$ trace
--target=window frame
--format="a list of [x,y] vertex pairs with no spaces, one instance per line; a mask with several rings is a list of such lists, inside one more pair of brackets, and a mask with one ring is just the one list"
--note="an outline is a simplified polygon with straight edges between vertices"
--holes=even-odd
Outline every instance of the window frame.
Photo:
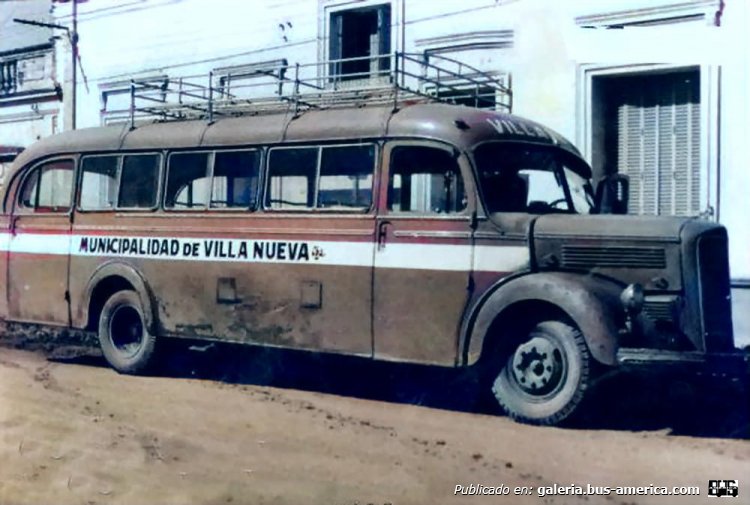
[[[128,152],[114,151],[112,152],[101,152],[80,154],[77,166],[78,172],[76,179],[76,212],[85,213],[130,212],[153,212],[159,209],[160,196],[162,188],[162,175],[164,163],[164,155],[163,151],[136,151]],[[156,195],[155,204],[150,207],[122,207],[119,205],[122,174],[124,163],[125,156],[141,156],[143,155],[153,155],[158,156],[158,161],[156,183]],[[91,157],[105,157],[108,156],[114,156],[118,158],[117,166],[116,189],[116,198],[115,207],[108,209],[81,209],[80,202],[82,193],[83,173],[83,159]]]
[[[264,158],[266,149],[262,146],[254,146],[252,147],[234,147],[175,150],[167,151],[164,160],[164,175],[160,179],[160,183],[163,190],[160,195],[159,201],[160,207],[163,211],[173,213],[186,212],[190,213],[203,212],[255,212],[260,208],[259,201],[263,198],[264,172]],[[217,154],[239,152],[254,152],[258,154],[257,171],[258,178],[256,192],[256,201],[254,206],[232,207],[211,207],[211,200],[215,170],[215,163]],[[166,207],[166,201],[167,195],[166,191],[169,174],[169,159],[175,154],[209,154],[206,176],[209,180],[207,192],[207,206],[200,208],[188,208]]]
[[[466,153],[453,144],[427,140],[392,139],[387,145],[388,163],[388,169],[383,171],[382,190],[383,195],[381,215],[396,219],[443,220],[468,219],[477,210],[476,197],[476,188],[473,169]],[[466,204],[460,212],[450,213],[431,213],[427,214],[408,211],[395,211],[389,208],[390,183],[393,170],[393,155],[395,150],[404,147],[426,147],[445,151],[454,159],[458,172],[462,179]]]
[[[13,215],[32,216],[70,216],[73,211],[77,186],[76,179],[76,172],[77,164],[76,155],[59,155],[53,157],[37,161],[29,166],[22,175],[15,190],[13,197]],[[71,162],[72,178],[70,202],[66,211],[37,211],[37,207],[31,208],[21,205],[20,198],[27,182],[34,172],[38,171],[45,165],[62,161],[66,161]],[[37,201],[39,190],[37,187]]]
[[117,210],[117,198],[113,207],[108,209],[83,209],[81,206],[81,202],[83,191],[83,177],[84,173],[83,166],[84,159],[99,157],[117,157],[117,167],[115,181],[115,194],[119,197],[120,178],[123,156],[119,153],[100,153],[90,154],[86,153],[81,155],[78,162],[78,175],[76,178],[76,211],[82,213],[94,213],[113,212]]
[[[213,172],[213,168],[215,156],[215,150],[209,149],[189,149],[185,150],[172,150],[168,151],[165,159],[165,166],[162,184],[163,190],[157,199],[161,205],[161,209],[166,212],[181,212],[194,213],[205,212],[210,209],[210,195],[212,187]],[[206,177],[210,180],[206,192],[206,205],[201,208],[179,208],[175,206],[167,207],[166,202],[170,168],[170,159],[175,155],[183,155],[186,154],[208,154],[206,170]]]
[[[260,203],[262,198],[264,184],[264,162],[265,150],[261,145],[256,147],[224,148],[220,149],[216,148],[212,150],[213,154],[210,159],[210,174],[209,195],[207,211],[216,212],[257,212],[261,207]],[[256,152],[258,156],[257,165],[257,184],[255,198],[255,205],[250,205],[242,207],[211,207],[211,198],[213,190],[213,183],[215,175],[215,163],[217,155],[223,153],[237,153],[240,152]]]
[[[330,85],[335,85],[342,81],[352,80],[356,82],[360,80],[372,80],[381,77],[387,77],[393,70],[393,64],[389,56],[399,44],[400,32],[397,28],[401,24],[399,4],[406,0],[333,0],[334,5],[323,6],[319,13],[321,21],[319,32],[323,34],[318,49],[320,61],[326,61],[330,62],[323,71]],[[362,75],[358,73],[342,73],[342,66],[343,40],[338,43],[338,56],[334,58],[335,16],[342,16],[349,12],[371,10],[375,11],[388,9],[389,22],[385,27],[384,33],[380,33],[379,46],[385,45],[387,49],[381,53],[380,47],[377,55],[370,54],[370,58],[380,56],[378,63],[378,70]],[[363,56],[347,58],[367,58],[368,54]],[[386,68],[379,68],[384,63]],[[347,79],[351,75],[355,76]]]
[[[301,214],[305,213],[316,214],[333,214],[338,213],[359,215],[373,213],[378,199],[377,190],[377,182],[381,158],[382,146],[380,142],[374,141],[336,143],[331,144],[319,143],[268,146],[264,167],[263,192],[260,199],[262,211],[276,214],[283,213]],[[317,207],[320,188],[320,177],[323,149],[339,147],[355,147],[358,146],[373,146],[373,164],[370,206],[361,209],[357,208],[348,209]],[[271,152],[275,150],[294,149],[304,149],[313,148],[317,149],[313,206],[296,209],[290,208],[274,208],[267,206],[266,201],[269,196],[271,180],[270,169]]]
[[[164,151],[135,151],[121,153],[121,159],[119,163],[119,167],[117,193],[117,203],[115,210],[119,212],[123,211],[130,212],[153,212],[159,209],[160,198],[162,191],[162,183],[165,160]],[[120,194],[122,174],[125,156],[143,156],[145,155],[154,155],[158,156],[156,180],[156,198],[153,206],[149,207],[122,207],[119,205],[120,201]]]

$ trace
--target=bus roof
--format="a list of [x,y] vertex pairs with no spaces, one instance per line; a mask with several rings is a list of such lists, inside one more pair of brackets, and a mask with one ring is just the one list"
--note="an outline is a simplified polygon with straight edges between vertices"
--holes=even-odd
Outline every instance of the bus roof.
[[395,110],[387,106],[314,110],[303,111],[295,117],[292,110],[286,113],[255,115],[219,119],[211,123],[204,120],[166,121],[138,125],[132,130],[129,124],[89,128],[61,133],[38,141],[20,154],[14,164],[15,170],[32,161],[60,154],[157,149],[173,149],[287,143],[310,141],[346,141],[387,137],[433,139],[447,142],[461,149],[467,149],[481,142],[491,140],[510,140],[557,146],[580,158],[578,150],[568,141],[550,129],[532,121],[513,115],[453,105],[430,103],[409,105]]

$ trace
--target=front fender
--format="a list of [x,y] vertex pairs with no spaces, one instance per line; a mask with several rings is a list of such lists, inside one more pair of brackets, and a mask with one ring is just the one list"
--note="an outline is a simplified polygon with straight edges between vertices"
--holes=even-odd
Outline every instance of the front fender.
[[593,358],[606,365],[616,365],[617,338],[622,312],[619,296],[624,286],[613,281],[599,277],[565,272],[529,273],[499,285],[479,305],[473,312],[473,323],[467,332],[469,339],[465,345],[464,362],[468,365],[476,363],[480,357],[491,325],[497,317],[517,303],[540,301],[556,306],[569,317],[582,333]]

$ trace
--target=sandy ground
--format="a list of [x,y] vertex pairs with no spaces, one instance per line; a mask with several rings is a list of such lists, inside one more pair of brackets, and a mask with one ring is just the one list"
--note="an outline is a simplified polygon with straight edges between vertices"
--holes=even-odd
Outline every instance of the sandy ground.
[[[624,428],[614,421],[585,429],[542,428],[516,424],[507,418],[467,411],[451,388],[455,375],[394,365],[366,365],[361,361],[341,361],[258,352],[246,356],[234,349],[223,353],[185,353],[161,376],[141,377],[123,376],[105,367],[99,358],[49,359],[42,353],[0,347],[0,504],[313,504],[350,505],[488,503],[628,504],[715,503],[706,496],[708,479],[739,479],[741,504],[750,493],[750,441],[735,437],[747,427],[745,419],[709,426],[687,423],[683,433],[659,421],[645,427],[629,424]],[[608,486],[700,486],[702,496],[538,496],[537,487],[557,485]],[[453,496],[456,484],[508,485],[509,496]],[[313,371],[278,374],[279,363],[292,361],[302,371],[307,365]],[[514,496],[514,486],[532,486],[531,496]],[[412,394],[443,382],[432,397]],[[298,383],[311,384],[316,391],[298,390]]]

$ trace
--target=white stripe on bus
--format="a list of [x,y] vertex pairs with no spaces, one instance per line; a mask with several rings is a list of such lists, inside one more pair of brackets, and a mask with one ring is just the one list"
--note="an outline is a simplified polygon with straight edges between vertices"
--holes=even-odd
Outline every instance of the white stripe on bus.
[[115,236],[107,235],[74,235],[25,233],[16,235],[0,232],[0,251],[18,254],[72,255],[78,257],[119,257],[182,261],[207,261],[261,263],[310,264],[365,267],[372,266],[376,268],[452,271],[468,271],[471,267],[475,271],[509,272],[524,268],[529,262],[528,248],[524,246],[474,246],[467,245],[396,243],[389,243],[379,249],[375,243],[367,242],[231,239]]

